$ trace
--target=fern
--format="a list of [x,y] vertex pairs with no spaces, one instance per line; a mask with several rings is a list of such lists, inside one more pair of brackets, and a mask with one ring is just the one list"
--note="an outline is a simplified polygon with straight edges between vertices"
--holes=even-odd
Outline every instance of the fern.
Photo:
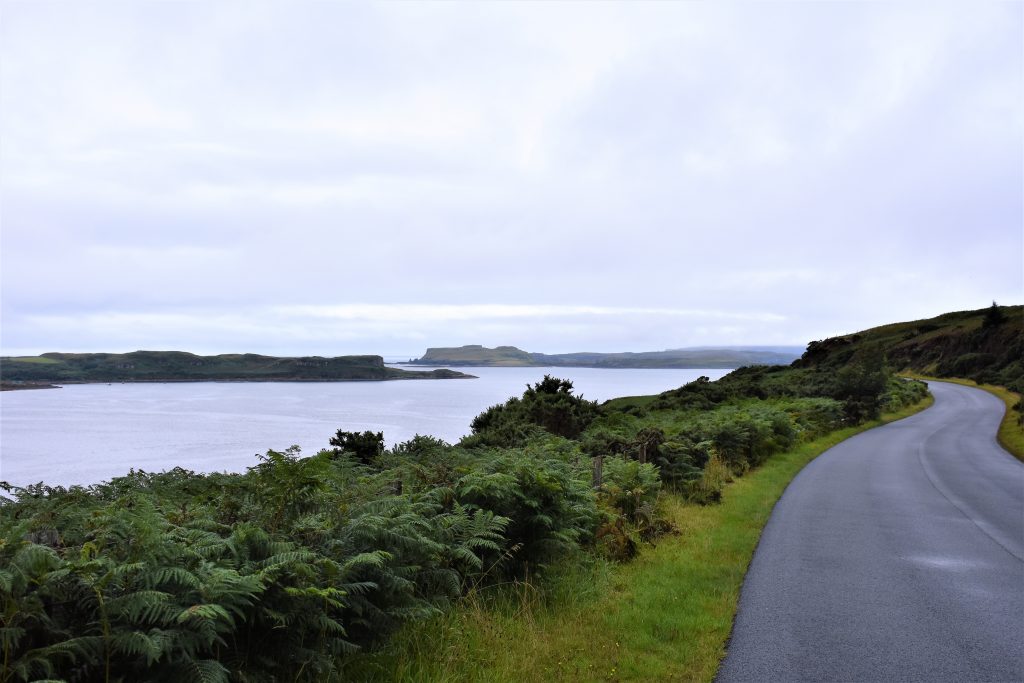
[[188,681],[192,683],[227,683],[229,679],[229,672],[225,667],[215,660],[205,659],[190,661],[177,667],[176,673],[180,673],[182,681]]

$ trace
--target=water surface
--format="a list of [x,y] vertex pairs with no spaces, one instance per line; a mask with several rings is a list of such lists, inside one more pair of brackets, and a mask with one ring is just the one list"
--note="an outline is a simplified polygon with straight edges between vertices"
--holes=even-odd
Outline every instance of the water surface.
[[309,455],[326,446],[337,429],[382,431],[390,446],[419,434],[429,434],[453,442],[468,433],[471,420],[481,411],[522,391],[547,373],[571,380],[585,398],[601,401],[619,396],[652,394],[680,386],[704,374],[716,380],[728,370],[595,369],[591,368],[458,368],[479,378],[471,380],[416,380],[372,382],[296,383],[158,383],[68,385],[60,389],[1,392],[0,397],[0,479],[19,485],[44,481],[50,485],[91,484],[127,473],[132,468],[156,472],[178,466],[197,471],[242,471],[256,462],[255,454],[298,444]]

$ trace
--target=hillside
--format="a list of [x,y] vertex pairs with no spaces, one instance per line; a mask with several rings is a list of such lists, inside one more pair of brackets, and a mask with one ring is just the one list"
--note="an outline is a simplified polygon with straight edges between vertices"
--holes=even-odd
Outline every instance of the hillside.
[[1024,306],[994,306],[983,309],[948,313],[929,319],[885,325],[854,334],[811,342],[801,359],[794,364],[799,367],[839,368],[856,356],[875,348],[882,349],[891,369],[941,377],[957,377],[971,379],[979,383],[1000,385],[1017,392],[1024,390]]
[[433,379],[466,378],[472,376],[451,370],[409,371],[386,367],[381,357],[375,355],[327,357],[277,357],[252,354],[232,354],[204,356],[174,351],[137,351],[129,353],[46,353],[39,356],[0,358],[0,375],[4,388],[17,388],[57,383],[157,381],[370,381],[404,379]]
[[617,353],[583,352],[559,354],[548,354],[527,352],[512,346],[489,348],[477,345],[429,348],[421,358],[408,362],[413,365],[578,367],[611,368],[732,368],[748,365],[779,365],[788,364],[798,357],[802,349],[798,347],[698,347],[649,352],[621,352]]

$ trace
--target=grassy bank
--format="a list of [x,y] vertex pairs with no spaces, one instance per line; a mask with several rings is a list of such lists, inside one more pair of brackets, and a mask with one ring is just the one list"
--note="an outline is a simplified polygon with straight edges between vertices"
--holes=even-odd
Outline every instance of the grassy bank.
[[979,384],[973,380],[958,378],[941,378],[907,373],[905,376],[927,381],[941,381],[979,388],[999,397],[1005,403],[1005,411],[997,435],[999,444],[1018,459],[1024,461],[1024,423],[1019,422],[1022,415],[1013,408],[1021,402],[1021,395],[1002,386],[987,384]]
[[543,681],[654,680],[711,681],[724,653],[745,572],[763,527],[782,492],[801,468],[823,451],[858,432],[916,413],[931,404],[930,399],[861,427],[838,431],[773,458],[725,488],[722,504],[706,507],[685,504],[678,496],[666,496],[662,503],[680,533],[662,538],[656,547],[647,547],[637,560],[620,566],[599,562],[562,568],[562,574],[548,578],[554,592],[543,599],[528,583],[505,586],[498,595],[472,594],[458,609],[430,621],[411,625],[382,652],[356,657],[345,670],[352,679],[390,681]]

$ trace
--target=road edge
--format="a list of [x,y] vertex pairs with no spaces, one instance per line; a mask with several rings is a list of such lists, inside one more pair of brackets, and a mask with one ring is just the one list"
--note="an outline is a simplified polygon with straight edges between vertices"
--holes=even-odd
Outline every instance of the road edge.
[[757,539],[747,559],[740,588],[732,608],[732,616],[729,632],[722,645],[720,657],[715,668],[714,674],[708,680],[712,683],[717,682],[720,669],[728,653],[735,626],[743,584],[749,571],[752,560],[758,549],[764,528],[774,512],[774,508],[784,495],[792,482],[804,468],[825,452],[855,436],[875,428],[884,426],[913,416],[931,407],[936,402],[930,390],[926,397],[916,404],[902,408],[900,410],[882,414],[878,419],[844,430],[844,437],[838,440],[822,439],[821,448],[811,453],[806,454],[804,460],[792,474],[789,480],[772,503],[771,509],[761,525]]
[[996,435],[998,443],[1009,453],[1024,463],[1024,417],[1015,417],[1014,406],[1021,402],[1023,396],[1000,385],[979,384],[973,380],[962,378],[950,378],[929,376],[906,372],[899,375],[923,381],[947,382],[980,389],[997,397],[1004,402],[1004,414]]

